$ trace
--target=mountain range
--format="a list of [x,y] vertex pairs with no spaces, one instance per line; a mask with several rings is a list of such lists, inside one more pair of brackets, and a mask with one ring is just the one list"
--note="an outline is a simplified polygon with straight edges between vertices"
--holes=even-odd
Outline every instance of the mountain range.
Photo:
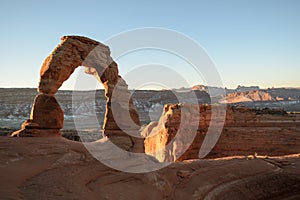
[[[161,115],[163,106],[169,103],[191,103],[208,104],[212,102],[217,103],[226,103],[237,106],[244,106],[252,108],[260,108],[283,109],[289,112],[300,112],[300,89],[294,88],[277,88],[261,89],[256,86],[247,87],[241,86],[235,89],[231,89],[205,86],[201,85],[197,85],[190,88],[183,88],[179,89],[155,91],[156,90],[138,90],[132,91],[132,95],[134,103],[140,116],[140,120],[142,124],[147,124],[151,121],[157,121]],[[64,111],[65,119],[64,129],[73,129],[75,125],[73,121],[74,117],[88,118],[96,114],[101,126],[105,112],[106,99],[104,94],[104,90],[88,91],[74,91],[60,90],[56,96]],[[0,128],[18,129],[23,121],[29,118],[31,108],[33,100],[37,92],[35,88],[0,88]],[[98,127],[92,127],[87,123],[85,128],[100,128]],[[74,113],[80,113],[80,116],[72,114]]]

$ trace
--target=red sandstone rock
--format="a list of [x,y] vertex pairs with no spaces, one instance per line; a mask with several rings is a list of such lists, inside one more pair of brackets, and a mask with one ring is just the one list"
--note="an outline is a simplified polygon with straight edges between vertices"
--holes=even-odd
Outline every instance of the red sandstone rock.
[[[128,86],[119,74],[117,63],[110,57],[110,51],[109,47],[96,41],[84,37],[76,36],[63,36],[61,42],[45,60],[40,71],[40,80],[38,90],[41,94],[37,95],[33,106],[30,120],[23,124],[20,136],[30,132],[35,134],[37,129],[61,129],[63,126],[63,113],[54,95],[66,79],[67,80],[77,67],[82,66],[86,67],[85,72],[92,75],[104,85],[105,93],[107,100],[106,113],[103,127],[104,131],[104,135],[110,137],[124,149],[139,152],[143,152],[143,143],[144,139],[140,137],[139,131],[140,127],[139,116],[134,106]],[[128,132],[133,133],[132,135],[127,135]],[[121,146],[120,141],[124,141]],[[55,135],[57,133],[53,131]]]
[[[284,111],[266,110],[258,110],[246,108],[233,108],[227,107],[226,119],[224,128],[218,141],[210,153],[206,158],[211,158],[242,155],[243,156],[257,153],[260,155],[282,155],[296,153],[300,152],[300,125],[295,116],[287,115]],[[174,105],[165,105],[165,109],[159,122],[155,124],[151,123],[146,127],[142,133],[147,136],[145,140],[145,152],[156,157],[160,161],[178,161],[190,159],[199,159],[198,154],[208,130],[211,119],[211,106],[207,105]],[[197,113],[192,111],[193,109],[200,111],[200,117],[198,121],[190,120],[185,125],[182,132],[179,128],[182,112],[183,109],[189,110],[185,114],[185,118],[190,119]],[[195,136],[189,131],[193,128],[197,130],[195,137],[189,144],[185,143],[187,137],[191,137]],[[183,134],[175,140],[172,139],[180,132]],[[187,150],[181,155],[177,154],[182,151],[187,148]]]
[[60,129],[37,129],[32,128],[28,129],[21,129],[12,133],[11,136],[14,137],[50,137],[61,136],[61,132]]
[[21,129],[11,134],[11,136],[16,137],[43,137],[56,136],[61,135],[60,129],[63,127],[64,114],[59,104],[54,96],[50,95],[42,94],[38,94],[35,98],[31,113],[30,119],[27,120],[22,124]]
[[110,52],[108,47],[96,41],[92,40],[88,38],[77,36],[63,36],[61,42],[54,50],[45,60],[40,71],[40,77],[41,77],[38,89],[38,91],[43,93],[50,94],[55,94],[58,90],[64,81],[66,81],[78,66],[81,66],[84,60],[93,49],[97,46],[101,47],[102,52],[104,52],[109,55]]
[[39,94],[35,98],[30,118],[31,118],[32,122],[33,123],[38,124],[40,129],[59,129],[63,128],[64,114],[59,104],[54,96],[50,95],[43,94]]
[[[94,158],[82,143],[74,142],[57,137],[47,138],[23,138],[22,140],[14,138],[0,137],[0,144],[1,148],[0,159],[1,168],[0,185],[0,199],[80,199],[89,200],[102,199],[159,200],[164,199],[168,200],[231,199],[299,199],[300,193],[300,154],[280,157],[263,157],[251,159],[244,157],[235,157],[211,160],[193,160],[174,163],[163,169],[147,173],[129,173],[109,168]],[[141,161],[127,167],[135,169],[145,167]],[[121,162],[117,156],[112,162]],[[145,161],[149,162],[150,158],[145,155]]]
[[30,119],[26,120],[26,121],[22,123],[21,128],[22,129],[36,129],[40,128],[39,124],[37,123],[32,122],[32,119]]

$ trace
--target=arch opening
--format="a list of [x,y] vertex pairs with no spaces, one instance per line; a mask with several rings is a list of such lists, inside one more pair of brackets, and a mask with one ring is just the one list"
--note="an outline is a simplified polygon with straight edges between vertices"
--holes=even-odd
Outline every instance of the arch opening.
[[[74,141],[87,142],[91,142],[96,141],[102,138],[102,129],[106,107],[106,99],[104,93],[104,89],[101,83],[91,75],[84,73],[84,67],[79,65],[75,70],[71,76],[64,82],[58,91],[55,95],[61,107],[64,112],[64,126],[61,130],[63,137]],[[97,123],[94,122],[96,118]]]

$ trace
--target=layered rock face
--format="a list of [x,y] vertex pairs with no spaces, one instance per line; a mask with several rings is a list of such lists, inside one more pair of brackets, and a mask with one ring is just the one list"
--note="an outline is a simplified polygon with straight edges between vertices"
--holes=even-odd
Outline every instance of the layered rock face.
[[119,74],[117,65],[110,56],[110,51],[109,47],[88,38],[77,36],[63,36],[61,42],[45,60],[40,71],[40,80],[38,90],[39,94],[35,98],[31,113],[30,119],[23,123],[21,130],[14,132],[11,136],[51,136],[60,135],[60,130],[63,126],[63,112],[55,97],[56,93],[65,80],[66,81],[78,66],[85,66],[85,72],[92,75],[104,85],[105,91],[105,95],[107,99],[106,111],[103,128],[105,136],[109,137],[112,142],[126,150],[137,152],[143,152],[143,139],[139,138],[139,129],[140,127],[139,116],[134,106],[128,87],[126,83]]
[[[252,155],[257,154],[270,156],[291,154],[300,152],[300,116],[294,115],[289,115],[285,112],[280,110],[258,110],[245,108],[227,107],[225,123],[220,138],[210,153],[205,158],[213,158],[229,156],[246,155]],[[199,158],[199,151],[203,144],[204,139],[207,134],[209,126],[213,126],[220,120],[215,117],[211,125],[211,118],[212,114],[210,105],[183,105],[173,104],[164,106],[164,111],[159,122],[153,122],[144,129],[143,135],[148,137],[145,140],[145,152],[156,157],[160,161],[180,161],[188,159],[195,159]],[[186,140],[185,137],[192,137],[192,140]],[[183,116],[183,110],[188,110]],[[183,119],[184,126],[180,125]],[[213,130],[210,134],[214,134]]]
[[227,94],[225,99],[222,101],[226,101],[228,103],[247,102],[254,101],[272,101],[274,100],[270,94],[266,92],[257,90],[253,90],[255,91],[238,92]]

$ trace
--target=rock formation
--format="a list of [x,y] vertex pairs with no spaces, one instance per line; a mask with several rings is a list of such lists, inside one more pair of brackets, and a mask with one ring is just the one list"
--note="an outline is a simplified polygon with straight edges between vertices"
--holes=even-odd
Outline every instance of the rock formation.
[[[252,154],[275,156],[296,153],[300,152],[300,117],[296,115],[290,115],[282,110],[273,110],[267,109],[259,110],[242,107],[228,107],[227,108],[225,124],[220,137],[214,148],[206,158],[211,158],[231,156],[243,156]],[[211,119],[211,105],[185,105],[171,104],[164,107],[164,111],[158,123],[152,122],[143,130],[142,134],[147,137],[145,140],[145,152],[155,157],[160,161],[180,161],[190,159],[199,159],[198,154],[208,130]],[[181,136],[175,139],[175,135],[179,133],[182,111],[184,109],[200,111],[200,117],[198,121],[194,120],[197,113],[193,112],[186,112],[184,117],[188,123],[184,125]],[[189,144],[182,142],[186,136],[195,138]],[[196,136],[189,132],[191,129],[196,130]],[[182,149],[188,149],[181,155],[177,152],[183,152]]]
[[119,74],[117,65],[110,56],[110,51],[109,47],[88,38],[77,36],[63,36],[61,42],[45,60],[40,71],[40,80],[38,90],[39,94],[35,98],[31,113],[30,119],[23,123],[21,130],[14,132],[11,136],[49,136],[60,135],[60,130],[63,126],[63,113],[55,97],[56,93],[65,80],[67,80],[77,67],[81,66],[85,66],[85,72],[94,76],[104,85],[107,101],[105,118],[103,128],[103,135],[109,137],[109,139],[117,145],[128,151],[143,152],[143,139],[137,137],[140,135],[138,131],[140,126],[139,116],[134,106],[126,83]]
[[237,92],[231,93],[226,95],[226,98],[222,100],[227,102],[225,103],[235,103],[242,102],[259,101],[272,101],[275,99],[268,93],[263,91],[255,90],[254,91],[252,90],[253,91]]

